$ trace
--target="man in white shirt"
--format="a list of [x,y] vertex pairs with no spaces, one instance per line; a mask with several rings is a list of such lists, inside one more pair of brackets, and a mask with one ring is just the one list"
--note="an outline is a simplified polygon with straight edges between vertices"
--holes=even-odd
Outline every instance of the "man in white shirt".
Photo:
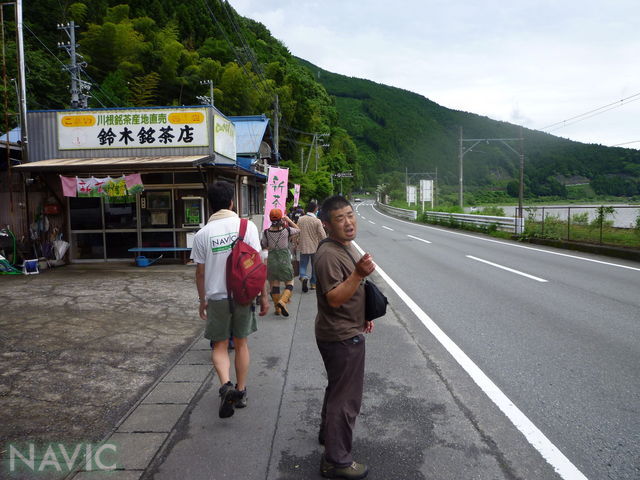
[[[247,337],[257,330],[254,302],[246,306],[235,304],[232,313],[229,306],[226,282],[226,262],[231,250],[233,242],[238,236],[240,224],[239,216],[233,210],[234,187],[230,182],[218,181],[208,187],[208,197],[213,213],[208,223],[194,235],[191,257],[196,263],[196,282],[199,298],[199,315],[207,323],[204,337],[213,341],[212,361],[221,383],[219,414],[220,418],[228,418],[234,414],[234,408],[243,408],[247,405],[246,382],[250,361]],[[249,220],[244,241],[259,252],[261,248],[258,230],[254,223]],[[235,356],[236,386],[230,380],[230,360],[228,352],[228,342],[232,334],[235,346]],[[263,287],[260,297],[260,316],[266,315],[268,308],[266,286]]]

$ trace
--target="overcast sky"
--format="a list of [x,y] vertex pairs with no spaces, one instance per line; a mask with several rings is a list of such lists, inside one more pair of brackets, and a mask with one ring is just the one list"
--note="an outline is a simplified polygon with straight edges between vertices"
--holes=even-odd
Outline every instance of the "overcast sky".
[[[384,0],[230,0],[231,5],[242,15],[261,22],[296,55],[332,72],[363,78],[416,92],[445,107],[471,112],[537,129],[582,142],[612,145],[636,141],[624,147],[640,148],[640,36],[638,28],[640,5],[639,0],[515,0],[508,2],[501,0]],[[619,107],[572,124],[543,128],[616,102]]]

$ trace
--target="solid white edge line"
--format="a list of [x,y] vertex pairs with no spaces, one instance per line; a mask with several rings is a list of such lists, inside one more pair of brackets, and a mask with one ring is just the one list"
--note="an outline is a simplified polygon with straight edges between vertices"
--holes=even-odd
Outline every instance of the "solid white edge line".
[[[495,384],[438,326],[377,264],[375,269],[413,312],[423,324],[451,355],[462,368],[469,374],[472,379],[498,407],[558,474],[565,480],[588,480],[586,476],[553,444]],[[365,253],[356,242],[351,242],[361,254]]]
[[516,244],[508,243],[500,241],[452,231],[441,229],[418,223],[401,220],[383,213],[376,209],[374,205],[371,205],[372,209],[381,215],[394,220],[420,227],[439,231],[450,234],[463,236],[474,239],[508,246],[517,248],[521,248],[549,254],[561,256],[611,266],[638,271],[640,271],[640,268],[608,262],[557,252]]
[[394,231],[393,229],[387,226],[384,226],[383,224],[382,228],[392,231]]
[[412,235],[406,235],[409,237],[416,240],[426,243],[430,244],[433,242],[417,237],[416,237]]
[[548,280],[543,279],[511,268],[504,266],[482,259],[470,255],[466,255],[466,257],[495,267],[503,270],[523,276],[534,280],[540,282],[548,282]]

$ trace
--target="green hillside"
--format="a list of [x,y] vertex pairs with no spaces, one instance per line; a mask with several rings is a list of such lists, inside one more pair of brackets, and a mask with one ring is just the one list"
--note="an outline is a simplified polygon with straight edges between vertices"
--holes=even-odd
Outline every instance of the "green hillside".
[[[410,172],[434,172],[437,167],[440,183],[444,185],[456,185],[458,181],[459,126],[463,128],[464,138],[517,138],[521,135],[519,126],[470,113],[453,110],[441,106],[418,94],[366,80],[332,73],[298,59],[326,89],[334,97],[338,113],[338,123],[350,134],[357,144],[365,185],[374,185],[381,175],[390,172],[404,172],[406,166]],[[523,132],[526,163],[525,180],[528,196],[567,196],[567,190],[563,184],[588,180],[597,193],[613,195],[640,195],[640,154],[637,150],[584,144],[560,138],[546,133],[524,128]],[[499,142],[483,143],[464,156],[465,185],[481,187],[516,193],[519,168],[519,156]],[[518,151],[518,142],[509,142]]]
[[[191,105],[199,103],[197,96],[209,94],[200,81],[213,81],[215,105],[228,115],[274,114],[274,99],[278,95],[281,117],[280,148],[282,155],[281,164],[290,168],[290,181],[302,184],[303,199],[322,198],[332,191],[330,174],[352,170],[357,177],[342,180],[345,193],[359,187],[372,188],[395,177],[397,184],[407,168],[412,172],[437,171],[442,192],[454,192],[458,181],[458,131],[463,126],[465,138],[515,138],[521,134],[518,126],[469,113],[447,109],[415,93],[363,80],[330,73],[294,56],[262,23],[238,15],[228,2],[220,0],[80,0],[73,2],[54,0],[34,0],[24,7],[28,109],[69,108],[68,75],[62,68],[70,59],[56,44],[67,39],[55,24],[76,21],[79,52],[87,63],[83,79],[92,84],[90,107],[141,107],[157,105]],[[577,193],[640,196],[640,151],[582,144],[524,128],[526,191],[528,196],[575,196],[577,187],[567,189],[564,183],[589,183]],[[465,156],[465,188],[503,196],[517,194],[519,156],[499,143],[480,144]],[[10,20],[6,22],[6,51],[8,78],[16,77],[14,32]],[[0,88],[9,106],[10,127],[17,125],[15,90],[10,83]],[[312,166],[301,170],[301,158]],[[315,143],[310,133],[322,134]]]

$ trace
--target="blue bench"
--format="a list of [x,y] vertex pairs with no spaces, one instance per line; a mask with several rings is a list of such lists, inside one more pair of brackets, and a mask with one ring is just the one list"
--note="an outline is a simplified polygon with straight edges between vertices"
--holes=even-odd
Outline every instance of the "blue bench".
[[191,251],[191,248],[187,247],[134,247],[127,250],[135,254],[144,253],[161,253],[166,252],[170,253],[173,252],[181,252],[182,262],[187,264],[186,257],[186,253]]

